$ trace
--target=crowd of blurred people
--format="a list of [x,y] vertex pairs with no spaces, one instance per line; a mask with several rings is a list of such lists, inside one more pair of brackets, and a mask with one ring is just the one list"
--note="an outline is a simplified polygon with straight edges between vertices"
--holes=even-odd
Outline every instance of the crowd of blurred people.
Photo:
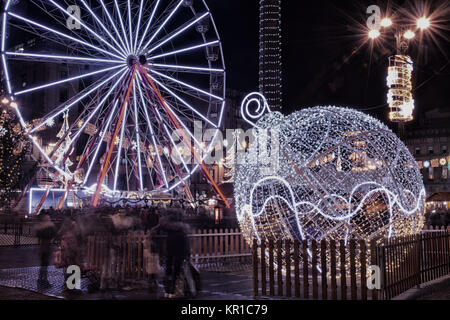
[[442,226],[446,227],[450,226],[450,211],[447,209],[442,208],[438,208],[431,211],[427,212],[425,216],[426,218],[426,225],[436,227],[442,227]]
[[[44,288],[51,286],[47,278],[47,267],[49,266],[52,254],[54,254],[55,266],[63,268],[73,265],[83,267],[86,257],[88,236],[96,234],[110,235],[114,236],[136,231],[143,231],[158,236],[154,238],[163,239],[147,245],[146,254],[157,259],[149,259],[153,262],[149,269],[152,290],[157,289],[158,283],[157,275],[161,269],[164,274],[163,279],[167,298],[179,297],[187,293],[178,288],[185,287],[179,281],[192,282],[192,266],[189,261],[190,257],[189,241],[187,237],[190,232],[190,226],[183,221],[186,212],[181,208],[133,207],[101,207],[103,208],[66,209],[57,211],[52,209],[41,210],[35,227],[40,246],[41,270],[37,286]],[[100,272],[99,290],[107,290],[113,286],[111,279],[107,273],[108,265],[103,265]],[[118,256],[118,246],[112,239],[108,245],[106,264],[109,263]],[[56,241],[58,248],[55,255],[52,251],[52,245]],[[186,274],[190,274],[189,280],[180,276]],[[187,291],[192,293],[195,289]]]

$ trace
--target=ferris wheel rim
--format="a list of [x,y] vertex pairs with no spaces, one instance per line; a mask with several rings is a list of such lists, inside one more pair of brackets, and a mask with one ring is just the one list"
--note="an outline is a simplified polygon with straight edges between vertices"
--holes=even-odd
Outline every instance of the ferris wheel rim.
[[[174,82],[178,85],[189,85],[189,89],[193,90],[210,98],[220,101],[218,105],[219,112],[216,124],[209,120],[207,116],[203,116],[194,108],[189,108],[189,103],[185,103],[186,107],[199,116],[215,128],[218,129],[222,123],[225,106],[226,73],[222,45],[213,17],[207,6],[205,1],[202,1],[206,12],[197,17],[183,27],[167,38],[162,41],[157,41],[157,47],[149,50],[153,52],[162,47],[204,18],[208,17],[212,23],[216,40],[207,42],[205,38],[203,43],[185,48],[167,52],[163,57],[161,54],[148,57],[149,61],[150,71],[154,73],[152,80],[163,88],[165,92],[174,97],[174,99],[185,102],[175,91],[171,86],[164,84],[160,77],[165,77],[166,80]],[[82,75],[77,76],[58,83],[60,84],[110,71],[120,69],[93,89],[82,95],[82,98],[71,103],[52,115],[46,114],[41,124],[31,129],[26,124],[18,107],[16,110],[19,115],[21,125],[30,137],[33,143],[47,162],[51,165],[61,174],[67,176],[57,165],[58,161],[53,161],[46,154],[33,135],[38,129],[42,128],[48,120],[51,120],[68,110],[79,102],[84,98],[88,98],[95,91],[107,83],[116,79],[120,76],[121,80],[126,74],[127,70],[126,61],[118,59],[125,57],[128,49],[134,49],[137,53],[139,32],[132,36],[132,20],[128,19],[129,27],[128,31],[130,38],[124,37],[125,46],[120,48],[122,55],[114,57],[115,54],[110,54],[111,59],[105,58],[104,56],[94,57],[67,56],[57,55],[52,58],[59,59],[77,61],[86,61],[113,64],[113,66]],[[2,64],[4,68],[7,79],[9,95],[13,98],[48,87],[43,85],[15,92],[12,87],[10,82],[7,62],[10,57],[19,57],[24,58],[28,53],[28,57],[45,59],[51,57],[49,55],[34,53],[29,53],[6,51],[6,36],[8,21],[10,17],[17,18],[28,23],[32,20],[16,14],[10,11],[11,0],[6,3],[2,29]],[[156,60],[171,56],[193,51],[199,49],[207,48],[211,46],[218,46],[220,53],[219,63],[223,66],[220,68],[213,68],[208,60],[208,67],[169,64],[156,62]],[[175,70],[181,72],[195,72],[209,74],[216,73],[222,76],[223,85],[221,96],[216,95],[206,91],[186,83],[168,75],[164,74],[165,69]],[[170,186],[166,183],[166,191],[170,191],[182,184],[194,174],[198,169],[200,165],[196,163],[184,176],[180,176],[178,180]],[[161,1],[157,0],[152,3],[154,7],[151,14],[151,19],[147,22],[145,31],[140,43],[143,43],[146,35],[150,28],[150,24],[156,16],[157,9]],[[163,30],[166,22],[175,14],[174,10],[157,29],[158,33],[152,35],[149,41],[147,41],[145,48],[149,45],[156,39],[159,32]],[[141,14],[144,1],[140,1],[138,26],[145,22]],[[205,149],[209,148],[214,142],[218,134],[217,130],[211,142]],[[131,12],[130,1],[128,0],[127,5],[128,9],[127,14],[131,18]],[[134,105],[140,99],[142,103],[146,103],[144,97],[140,97],[134,100]],[[139,89],[139,81],[137,86],[133,85],[134,95]],[[184,1],[178,1],[176,9],[180,8]],[[81,0],[81,3],[88,9],[87,1]],[[101,7],[106,7],[104,1],[100,0]],[[153,190],[160,190],[165,188],[162,185]],[[75,136],[76,139],[82,132],[80,129]],[[65,11],[63,7],[56,5],[61,11]],[[134,116],[137,117],[138,113],[135,107]],[[58,4],[53,0],[48,1],[53,4]],[[114,0],[114,5],[118,6],[117,0]],[[111,36],[114,42],[122,42],[116,40]],[[99,53],[105,51],[100,47]],[[203,155],[202,161],[208,156]],[[39,25],[43,27],[50,28],[42,24]],[[142,152],[138,152],[139,159]],[[142,179],[140,179],[141,183],[141,191],[142,189]],[[194,139],[194,144],[199,142]],[[120,165],[119,159],[116,164]],[[72,173],[71,178],[76,174]],[[57,34],[61,36],[61,31]],[[138,160],[141,164],[142,159]],[[58,109],[59,106],[52,110]],[[187,169],[186,164],[183,166]],[[121,30],[123,22],[121,22]],[[113,30],[109,30],[112,34]],[[128,39],[130,41],[127,46]],[[169,130],[166,126],[165,130]],[[122,151],[122,148],[117,149]],[[92,30],[89,25],[88,28]],[[94,116],[95,112],[91,114]]]

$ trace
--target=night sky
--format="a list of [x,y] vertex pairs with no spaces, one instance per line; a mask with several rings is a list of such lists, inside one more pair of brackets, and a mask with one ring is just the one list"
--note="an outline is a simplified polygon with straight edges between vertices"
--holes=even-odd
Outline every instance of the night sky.
[[[450,1],[446,0],[411,1],[389,0],[316,0],[312,1],[290,0],[282,0],[283,102],[283,112],[287,113],[306,107],[321,105],[337,105],[353,107],[372,114],[382,120],[387,118],[386,96],[387,92],[386,81],[388,57],[395,54],[395,42],[393,34],[387,35],[383,41],[377,41],[373,47],[367,39],[367,30],[366,22],[369,16],[366,12],[369,5],[378,4],[383,12],[401,12],[396,19],[414,22],[413,17],[418,17],[427,12],[432,15],[433,30],[428,30],[420,41],[416,36],[409,50],[414,62],[414,79],[416,111],[420,113],[437,107],[450,109],[450,69],[449,65],[450,41]],[[258,89],[259,15],[259,0],[206,0],[214,17],[222,40],[227,70],[227,88],[238,90],[244,94]],[[406,18],[401,9],[411,16]]]
[[[364,43],[367,38],[366,22],[369,16],[366,12],[368,5],[377,4],[376,0],[362,1],[336,1],[326,0],[302,1],[284,0],[282,5],[283,25],[283,87],[284,113],[310,106],[330,104],[348,106],[366,111],[385,121],[387,115],[386,100],[386,76],[389,56],[395,53],[395,42],[392,34],[372,48],[370,42]],[[403,8],[412,15],[429,9],[434,12],[433,21],[437,21],[437,32],[433,32],[434,41],[428,33],[420,42],[417,38],[409,50],[415,64],[414,75],[414,85],[419,88],[414,92],[418,113],[437,107],[450,109],[449,77],[450,73],[449,61],[450,5],[446,0],[429,1],[378,1],[383,13],[388,7],[390,11],[401,12],[398,8]],[[228,87],[246,92],[256,90],[258,85],[258,68],[259,0],[209,0],[207,2],[215,18],[223,43],[228,75]]]

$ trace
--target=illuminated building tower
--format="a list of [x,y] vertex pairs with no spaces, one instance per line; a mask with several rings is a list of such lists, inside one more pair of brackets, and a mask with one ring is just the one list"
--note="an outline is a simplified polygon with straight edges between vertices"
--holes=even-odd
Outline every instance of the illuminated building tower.
[[281,110],[282,104],[282,73],[281,50],[281,0],[260,0],[260,40],[259,83],[259,90],[266,98],[272,110]]

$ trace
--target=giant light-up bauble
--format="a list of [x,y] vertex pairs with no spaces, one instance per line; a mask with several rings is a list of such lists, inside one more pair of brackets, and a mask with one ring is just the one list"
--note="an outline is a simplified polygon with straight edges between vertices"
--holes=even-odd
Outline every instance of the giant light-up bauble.
[[[278,239],[304,240],[339,239],[379,240],[390,237],[412,234],[422,231],[424,221],[425,190],[419,169],[413,157],[401,140],[382,123],[372,117],[355,110],[333,107],[316,107],[296,112],[286,117],[277,112],[266,114],[256,124],[255,135],[258,139],[252,143],[248,151],[236,166],[235,195],[237,215],[242,229],[248,240],[255,238],[259,240]],[[261,141],[267,141],[266,147]]]

